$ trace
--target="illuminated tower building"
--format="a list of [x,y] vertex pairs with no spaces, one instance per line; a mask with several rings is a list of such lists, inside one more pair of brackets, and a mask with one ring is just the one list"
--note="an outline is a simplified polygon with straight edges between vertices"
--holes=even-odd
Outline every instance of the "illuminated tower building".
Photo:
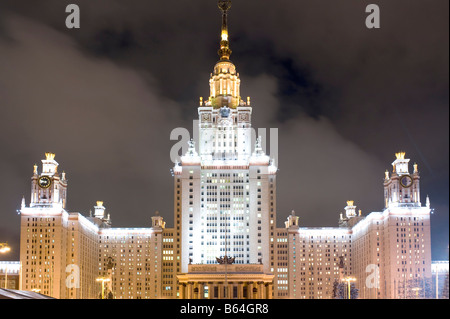
[[352,271],[356,278],[361,298],[370,299],[378,298],[383,299],[396,299],[422,297],[429,297],[430,287],[432,277],[431,272],[430,203],[427,197],[425,206],[421,206],[419,182],[420,178],[417,164],[413,164],[413,174],[409,172],[408,164],[410,160],[405,158],[405,152],[396,153],[396,160],[392,163],[393,171],[391,177],[386,170],[384,181],[384,201],[385,209],[381,212],[372,212],[352,227],[353,238],[352,242],[353,266]]
[[[175,297],[172,288],[164,295],[163,289],[177,287],[173,282],[163,286],[162,275],[162,262],[169,250],[163,250],[163,232],[165,232],[165,223],[160,215],[152,217],[152,228],[112,228],[109,214],[105,213],[106,209],[102,201],[98,201],[94,207],[94,213],[87,217],[75,212],[69,212],[65,209],[67,193],[67,180],[64,172],[60,176],[57,171],[58,164],[54,159],[56,155],[46,152],[46,159],[42,161],[42,172],[38,173],[38,168],[35,164],[32,178],[31,201],[29,207],[23,198],[20,211],[21,218],[20,263],[21,267],[20,289],[34,291],[57,298],[72,299],[86,299],[99,298],[101,290],[98,279],[107,279],[107,295],[119,299],[133,299],[148,298]],[[173,242],[169,231],[164,242]]]
[[421,206],[418,165],[414,164],[413,173],[409,173],[409,161],[402,152],[396,154],[392,174],[384,173],[384,210],[362,216],[352,201],[347,201],[344,214],[340,215],[338,227],[302,227],[298,216],[293,210],[283,228],[276,228],[276,167],[273,159],[263,151],[261,139],[254,136],[251,124],[252,108],[249,97],[246,101],[241,99],[239,74],[231,60],[227,20],[232,1],[220,0],[219,7],[223,13],[218,61],[210,78],[210,96],[207,100],[200,99],[197,143],[191,140],[187,151],[173,169],[174,185],[174,228],[168,228],[159,213],[151,218],[151,228],[114,228],[102,201],[98,201],[89,217],[66,210],[67,184],[66,173],[59,174],[54,154],[46,153],[40,174],[35,164],[31,184],[31,200],[28,207],[24,198],[21,204],[20,267],[20,290],[34,290],[51,297],[77,299],[100,298],[100,280],[108,297],[124,299],[190,298],[195,299],[216,298],[286,298],[309,299],[332,298],[334,282],[353,279],[360,298],[402,298],[427,297],[431,279],[430,200]]
[[222,24],[219,57],[210,78],[210,97],[205,101],[201,98],[198,109],[199,119],[199,140],[197,144],[191,140],[188,152],[181,158],[181,162],[174,167],[175,193],[175,219],[181,246],[181,272],[188,272],[188,263],[197,264],[208,264],[217,263],[216,258],[224,256],[234,257],[237,264],[254,264],[262,262],[265,271],[270,272],[270,246],[274,237],[275,218],[276,174],[277,169],[270,157],[263,152],[259,138],[252,149],[252,132],[251,123],[252,109],[249,98],[246,102],[240,97],[240,79],[235,66],[230,60],[231,51],[229,45],[227,14],[231,6],[231,1],[219,1],[219,7],[222,11]]
[[98,224],[79,214],[66,211],[67,181],[64,171],[60,176],[58,170],[58,164],[55,160],[55,154],[46,153],[46,159],[42,160],[42,172],[38,173],[38,166],[35,164],[31,184],[31,201],[29,207],[23,198],[20,211],[21,219],[20,258],[21,268],[21,289],[38,291],[43,294],[58,298],[94,298],[98,293],[93,283],[98,273]]

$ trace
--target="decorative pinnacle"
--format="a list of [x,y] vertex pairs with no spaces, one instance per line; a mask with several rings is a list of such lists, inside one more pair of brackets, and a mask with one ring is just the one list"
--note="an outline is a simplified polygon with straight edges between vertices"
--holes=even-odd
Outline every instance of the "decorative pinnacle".
[[47,160],[54,160],[55,156],[55,154],[53,153],[47,152],[49,153],[45,153],[46,159]]
[[232,52],[229,47],[228,35],[227,18],[227,13],[228,11],[231,7],[231,0],[219,0],[218,2],[218,6],[219,8],[222,12],[222,24],[221,35],[220,48],[218,52],[219,55],[221,60],[229,60],[229,58]]
[[395,155],[397,159],[401,159],[401,160],[405,159],[405,152],[399,152],[395,154]]

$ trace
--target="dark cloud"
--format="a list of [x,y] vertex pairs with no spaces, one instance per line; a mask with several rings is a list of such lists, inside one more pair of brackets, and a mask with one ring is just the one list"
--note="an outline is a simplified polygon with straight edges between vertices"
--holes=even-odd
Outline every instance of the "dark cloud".
[[[181,1],[77,0],[82,12],[81,30],[69,30],[64,27],[66,2],[56,0],[34,1],[33,5],[7,0],[0,3],[0,150],[0,176],[7,181],[1,192],[0,235],[16,242],[19,230],[17,210],[23,194],[29,199],[29,180],[33,164],[41,159],[45,151],[53,151],[69,178],[69,209],[87,214],[96,200],[104,200],[115,226],[147,226],[152,213],[158,209],[172,226],[172,183],[169,152],[174,143],[169,140],[170,131],[176,127],[190,128],[195,117],[198,97],[208,94],[208,78],[217,57],[220,16],[215,0]],[[382,210],[382,176],[392,161],[394,152],[404,149],[421,170],[422,202],[428,193],[435,211],[432,218],[433,259],[445,258],[448,241],[449,186],[448,63],[448,1],[374,1],[382,8],[381,30],[367,30],[364,25],[366,1],[354,0],[328,1],[247,1],[233,1],[230,20],[232,59],[241,75],[243,96],[252,96],[255,127],[279,127],[278,223],[279,227],[292,208],[299,213],[303,224],[309,226],[334,225],[347,200],[353,199],[364,213]]]

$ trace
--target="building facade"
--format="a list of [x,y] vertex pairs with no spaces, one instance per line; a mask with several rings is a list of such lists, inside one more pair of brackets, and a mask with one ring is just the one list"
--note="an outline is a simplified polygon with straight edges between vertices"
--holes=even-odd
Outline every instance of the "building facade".
[[178,276],[179,282],[180,299],[271,299],[273,287],[273,275],[264,273],[264,266],[261,264],[229,264],[223,263],[221,264],[210,264],[188,265],[188,272]]
[[292,213],[285,225],[288,229],[289,261],[289,298],[328,298],[332,296],[333,282],[339,279],[339,258],[343,257],[345,277],[353,278],[361,299],[396,299],[420,297],[425,298],[431,297],[431,269],[430,202],[427,196],[426,205],[422,206],[420,201],[419,174],[417,164],[413,165],[414,169],[411,175],[408,166],[409,159],[405,159],[405,152],[396,153],[396,160],[392,163],[393,171],[391,176],[386,171],[384,181],[385,207],[382,212],[373,212],[364,217],[357,213],[353,201],[348,201],[345,208],[346,214],[339,217],[339,228],[300,228],[298,222],[299,218]]
[[352,279],[360,298],[403,298],[426,297],[431,278],[430,206],[428,198],[424,207],[420,201],[420,179],[417,164],[409,174],[409,162],[404,153],[396,154],[392,173],[386,172],[384,182],[384,210],[363,216],[349,200],[335,227],[317,228],[300,227],[300,217],[292,212],[282,229],[276,226],[276,182],[277,168],[274,159],[263,151],[262,141],[252,133],[252,106],[248,97],[245,101],[241,98],[239,73],[231,62],[227,18],[232,1],[221,0],[222,23],[218,61],[210,78],[210,96],[206,99],[201,98],[197,111],[199,130],[198,142],[191,140],[187,151],[173,167],[174,193],[174,228],[167,227],[162,217],[157,214],[151,218],[151,228],[114,228],[102,202],[98,201],[89,217],[66,210],[68,183],[64,172],[60,174],[54,154],[47,152],[40,172],[35,164],[31,182],[31,198],[28,207],[24,198],[21,205],[20,288],[58,298],[83,299],[90,298],[142,299],[177,298],[259,298],[308,299],[335,298],[335,284]]

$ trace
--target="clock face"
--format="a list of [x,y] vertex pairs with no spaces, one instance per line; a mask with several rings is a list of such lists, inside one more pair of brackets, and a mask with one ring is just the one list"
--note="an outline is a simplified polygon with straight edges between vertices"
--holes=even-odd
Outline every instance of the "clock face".
[[408,175],[407,175],[400,177],[400,183],[402,186],[407,188],[411,186],[413,182],[412,178]]
[[240,113],[239,118],[240,121],[248,121],[248,114],[244,113]]
[[225,106],[221,108],[220,111],[220,115],[224,118],[228,118],[230,114],[230,109],[226,106]]
[[46,176],[41,176],[38,181],[38,185],[42,188],[49,188],[51,185],[52,181],[50,177]]
[[203,115],[202,113],[202,121],[211,121],[211,114],[204,113]]

